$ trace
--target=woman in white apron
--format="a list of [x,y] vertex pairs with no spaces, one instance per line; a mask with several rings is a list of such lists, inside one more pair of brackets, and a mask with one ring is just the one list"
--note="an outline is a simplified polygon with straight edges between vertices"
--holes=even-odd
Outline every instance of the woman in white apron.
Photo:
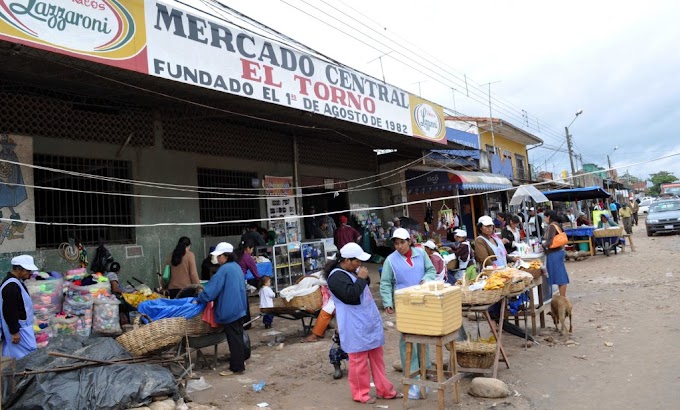
[[23,280],[30,278],[32,272],[38,270],[32,257],[28,255],[20,255],[11,260],[12,269],[0,286],[0,314],[2,318],[2,332],[3,344],[2,355],[19,359],[36,350],[36,342],[33,328],[34,320],[33,304]]
[[[513,261],[512,257],[508,257],[504,245],[499,237],[495,234],[495,230],[492,218],[486,215],[479,218],[478,223],[480,234],[475,240],[475,259],[480,263],[482,270],[485,266],[494,265],[501,267],[507,266],[507,261]],[[493,255],[497,256],[494,258],[488,258]]]

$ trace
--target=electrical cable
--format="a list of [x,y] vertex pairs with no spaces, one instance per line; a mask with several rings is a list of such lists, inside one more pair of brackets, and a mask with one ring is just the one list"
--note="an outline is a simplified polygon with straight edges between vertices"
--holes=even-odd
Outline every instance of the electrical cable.
[[[144,228],[149,227],[172,226],[197,226],[231,224],[239,224],[270,221],[280,221],[290,220],[291,216],[281,217],[248,219],[224,221],[200,222],[165,222],[150,224],[84,224],[65,222],[46,222],[14,219],[1,217],[0,221],[38,225],[61,226],[94,227]],[[314,218],[322,216],[355,212],[382,210],[393,208],[398,208],[411,205],[426,203],[434,201],[454,199],[510,191],[518,187],[514,187],[491,190],[476,193],[444,196],[420,200],[409,201],[397,204],[349,209],[337,211],[305,215],[303,217],[310,217]],[[607,171],[624,168],[628,168],[678,156],[680,156],[680,152],[667,155],[649,160],[640,161],[615,168],[613,167],[606,170]],[[539,186],[580,177],[591,174],[598,174],[601,170],[586,173],[576,176],[570,176],[563,179],[538,182],[525,185]]]

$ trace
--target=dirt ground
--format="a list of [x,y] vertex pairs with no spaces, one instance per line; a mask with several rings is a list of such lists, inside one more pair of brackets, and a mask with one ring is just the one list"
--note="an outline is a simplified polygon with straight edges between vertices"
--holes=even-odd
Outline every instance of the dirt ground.
[[[680,383],[680,343],[675,338],[680,336],[680,322],[674,319],[680,312],[677,295],[680,279],[677,260],[680,248],[680,236],[645,237],[644,220],[634,230],[635,250],[606,257],[600,254],[582,261],[566,262],[571,281],[567,293],[573,303],[574,331],[569,346],[559,338],[550,319],[537,340],[540,344],[524,350],[523,339],[504,333],[503,344],[509,354],[510,369],[500,363],[498,378],[506,382],[515,394],[505,399],[478,399],[467,394],[473,375],[467,375],[461,383],[460,404],[454,405],[452,393],[446,392],[447,408],[588,409],[610,409],[631,408],[657,409],[674,408]],[[265,401],[271,409],[356,409],[380,406],[394,409],[403,407],[401,401],[380,400],[371,406],[352,402],[346,377],[333,381],[333,369],[328,360],[330,330],[321,342],[301,343],[301,323],[275,318],[273,329],[264,329],[262,322],[256,322],[250,332],[254,351],[244,375],[239,377],[222,377],[217,374],[227,366],[222,356],[216,370],[200,369],[195,374],[203,377],[213,388],[191,394],[193,408],[253,409]],[[385,354],[388,375],[399,390],[401,374],[393,370],[391,364],[399,358],[397,330],[386,322],[394,323],[394,316],[383,315],[386,339]],[[425,400],[411,401],[409,407],[415,409],[436,409],[437,395],[431,393]],[[378,280],[377,265],[370,265],[373,291],[377,296]],[[267,381],[263,391],[255,393],[251,385],[261,380]],[[220,345],[220,356],[227,353],[226,345]],[[475,329],[475,324],[465,320],[467,329]],[[557,344],[545,340],[550,336],[559,340]],[[488,327],[482,327],[482,336],[488,335]],[[257,297],[250,300],[256,307]]]

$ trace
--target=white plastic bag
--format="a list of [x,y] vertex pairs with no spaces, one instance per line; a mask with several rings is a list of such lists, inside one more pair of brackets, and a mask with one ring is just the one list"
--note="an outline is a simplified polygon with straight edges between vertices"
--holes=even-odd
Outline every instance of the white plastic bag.
[[318,278],[313,276],[309,276],[301,280],[298,284],[291,286],[285,288],[280,291],[280,296],[284,298],[289,302],[295,297],[308,295],[313,293],[319,289],[319,286],[325,283]]
[[93,330],[98,333],[122,333],[122,330],[120,326],[119,311],[120,302],[114,297],[110,298],[99,298],[94,301]]

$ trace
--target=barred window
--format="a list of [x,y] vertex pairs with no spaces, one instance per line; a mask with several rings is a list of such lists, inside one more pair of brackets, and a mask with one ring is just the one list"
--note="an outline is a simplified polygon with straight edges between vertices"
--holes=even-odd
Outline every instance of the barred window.
[[[96,224],[129,225],[134,224],[134,198],[127,196],[95,194],[91,192],[132,193],[132,184],[113,182],[102,179],[77,176],[40,169],[34,169],[34,185],[67,190],[76,190],[84,192],[73,192],[58,190],[35,189],[35,216],[37,222],[56,222],[82,224]],[[114,227],[102,226],[92,227],[45,225],[37,224],[36,229],[36,247],[54,248],[71,237],[87,245],[96,245],[102,240],[108,244],[123,244],[135,242],[135,229],[131,227]],[[34,154],[34,165],[88,174],[101,177],[131,179],[131,163],[127,161],[96,159]]]
[[[257,199],[249,199],[246,195],[242,199],[226,201],[220,201],[210,200],[210,198],[224,197],[225,195],[200,193],[199,198],[200,218],[201,222],[210,222],[255,219],[259,218],[259,205]],[[246,188],[253,188],[253,180],[258,178],[256,173],[227,170],[197,168],[198,184],[202,190],[211,190],[211,188],[232,188],[224,194],[247,194],[252,195],[257,192]],[[247,224],[221,224],[219,225],[201,225],[201,236],[225,236],[240,235]]]

